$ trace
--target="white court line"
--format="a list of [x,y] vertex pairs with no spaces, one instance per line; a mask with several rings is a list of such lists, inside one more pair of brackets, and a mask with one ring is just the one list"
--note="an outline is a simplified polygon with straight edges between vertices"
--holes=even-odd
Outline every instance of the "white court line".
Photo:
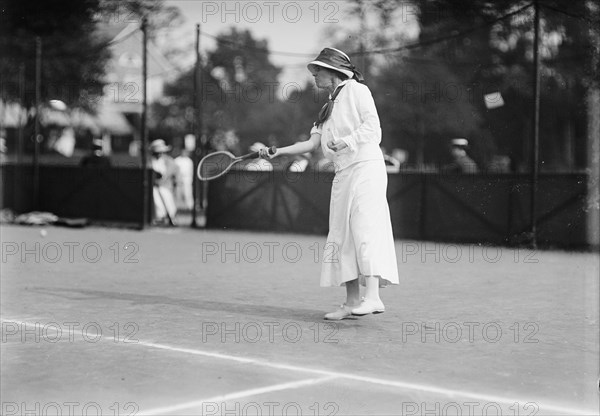
[[258,388],[246,390],[195,401],[143,411],[139,415],[149,416],[154,415],[162,415],[178,411],[200,407],[204,404],[209,403],[221,403],[236,399],[279,391],[293,389],[313,385],[331,380],[336,377],[328,377],[314,378],[280,384]]
[[[443,388],[432,385],[422,384],[369,377],[346,373],[315,369],[282,363],[278,363],[259,359],[246,358],[202,350],[172,346],[163,344],[141,341],[133,343],[115,342],[124,340],[112,338],[102,338],[116,344],[134,346],[144,346],[150,348],[220,359],[270,368],[315,374],[329,377],[338,378],[397,388],[406,390],[440,394],[449,398],[462,398],[479,400],[491,403],[501,403],[511,405],[515,403],[523,404],[528,403],[534,403],[538,406],[540,411],[550,411],[562,414],[579,415],[597,415],[597,411],[590,409],[578,409],[562,405],[546,403],[542,405],[540,400],[498,396],[473,392],[465,390],[455,390]],[[0,321],[16,323],[20,325],[33,326],[31,323],[14,320],[0,319]]]
[[505,397],[441,388],[435,386],[368,377],[345,373],[314,369],[281,363],[239,357],[218,353],[194,349],[169,346],[168,345],[146,342],[140,342],[136,344],[158,349],[227,360],[267,367],[277,369],[310,373],[368,383],[400,388],[406,390],[410,390],[441,394],[450,398],[454,398],[459,397],[484,401],[491,403],[501,403],[511,405],[515,403],[523,404],[528,403],[534,403],[539,406],[540,410],[550,411],[581,416],[582,415],[595,415],[596,413],[592,410],[584,410],[552,404],[547,404],[541,405],[539,401],[528,399]]

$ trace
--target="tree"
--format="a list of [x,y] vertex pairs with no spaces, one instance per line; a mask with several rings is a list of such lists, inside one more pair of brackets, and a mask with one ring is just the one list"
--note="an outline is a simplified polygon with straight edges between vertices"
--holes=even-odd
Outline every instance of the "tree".
[[181,26],[185,20],[178,7],[170,5],[163,0],[128,0],[123,2],[112,0],[101,0],[101,11],[97,16],[97,21],[109,25],[121,23],[125,25],[132,23],[140,25],[144,16],[147,20],[147,28],[148,40],[157,47],[168,60],[177,62],[185,60],[189,53],[189,48],[193,45],[181,45],[176,37],[174,32]]
[[[531,2],[508,0],[491,2],[484,0],[415,0],[411,3],[382,0],[353,0],[347,24],[327,33],[337,47],[348,51],[356,65],[366,65],[371,76],[366,78],[380,111],[385,147],[402,147],[410,151],[412,162],[443,162],[449,140],[455,135],[467,136],[472,145],[477,161],[484,165],[496,154],[510,156],[514,170],[528,170],[531,146],[533,85],[533,7]],[[586,93],[598,77],[598,68],[593,63],[593,53],[599,49],[593,35],[598,33],[600,9],[594,1],[541,0],[541,37],[542,79],[540,140],[542,167],[554,169],[584,168],[586,157]],[[498,108],[488,108],[483,97],[491,93],[501,94],[506,105]],[[416,16],[419,28],[417,40],[409,40],[411,16]]]
[[321,108],[327,100],[328,96],[328,92],[317,89],[310,80],[300,90],[296,91],[285,100],[280,107],[280,111],[278,114],[278,126],[287,133],[280,136],[287,137],[288,140],[281,143],[283,145],[292,144],[298,141],[302,137],[307,138]]
[[[47,0],[40,2],[16,1],[6,2],[0,26],[0,46],[2,50],[0,61],[0,72],[2,76],[2,95],[4,99],[16,101],[20,99],[19,86],[19,71],[23,67],[26,89],[24,98],[26,107],[32,106],[35,100],[36,37],[40,38],[42,46],[42,87],[41,92],[43,100],[58,99],[70,105],[90,105],[89,95],[101,95],[105,65],[109,57],[108,43],[106,39],[101,39],[95,34],[96,16],[101,10],[100,0]],[[89,96],[81,97],[81,91],[85,91]]]
[[[449,39],[422,48],[422,56],[444,62],[464,85],[478,89],[476,108],[483,118],[482,132],[492,136],[498,152],[511,157],[514,170],[528,171],[531,145],[533,85],[533,6],[530,2],[468,0],[460,2],[445,0],[428,1],[418,0],[422,42],[445,36]],[[585,92],[598,71],[591,64],[592,51],[596,49],[591,36],[591,27],[599,23],[598,7],[593,8],[593,2],[572,2],[565,0],[541,0],[541,34],[540,38],[541,74],[541,103],[540,148],[542,168],[569,169],[585,166]],[[500,91],[506,104],[497,109],[488,109],[483,105],[482,94]]]
[[401,148],[408,151],[410,163],[420,165],[427,163],[443,164],[448,154],[448,145],[451,137],[472,136],[478,134],[481,118],[472,105],[469,94],[465,93],[459,79],[443,64],[434,63],[404,58],[386,68],[376,80],[373,90],[378,107],[383,133],[382,144],[386,149]]
[[348,52],[355,64],[365,73],[366,83],[371,89],[378,109],[383,131],[382,145],[387,149],[401,148],[409,151],[409,162],[417,164],[430,163],[442,163],[448,152],[449,139],[455,135],[475,135],[483,138],[484,148],[489,147],[489,139],[479,132],[482,120],[472,102],[471,94],[462,83],[462,78],[454,73],[446,61],[426,50],[403,49],[404,45],[415,43],[415,37],[419,36],[419,23],[424,24],[420,19],[422,10],[410,3],[391,0],[353,0],[347,20],[351,23],[329,31],[328,38],[333,40],[335,46]]
[[[268,43],[264,40],[256,40],[249,31],[239,31],[232,27],[229,31],[217,36],[217,46],[215,50],[208,52],[202,75],[201,96],[206,131],[211,138],[215,133],[233,130],[239,136],[241,149],[246,149],[255,141],[268,141],[269,136],[283,133],[281,121],[277,123],[277,118],[281,113],[281,102],[277,97],[277,79],[281,70],[271,63],[268,56]],[[166,104],[158,104],[153,107],[153,112],[159,122],[155,128],[163,129],[173,135],[181,135],[191,131],[193,116],[193,86],[194,68],[183,74],[165,88],[165,94],[172,99]]]
[[[373,54],[372,50],[385,49],[391,49],[400,46],[410,40],[417,30],[417,22],[415,18],[415,8],[408,3],[395,0],[351,0],[344,17],[344,25],[329,26],[322,37],[326,45],[334,45],[347,53],[352,58],[354,63],[363,73],[368,83],[372,77],[377,77],[382,69],[390,63],[389,58],[386,54]],[[396,58],[392,56],[392,61]]]

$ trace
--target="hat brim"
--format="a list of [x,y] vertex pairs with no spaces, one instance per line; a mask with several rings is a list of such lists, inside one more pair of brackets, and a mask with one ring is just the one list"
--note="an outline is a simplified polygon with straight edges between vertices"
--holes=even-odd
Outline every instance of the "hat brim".
[[469,143],[468,144],[468,140],[461,138],[456,138],[458,139],[454,139],[451,141],[451,145],[457,147],[468,147]]
[[159,147],[151,148],[150,150],[155,153],[162,153],[167,152],[171,150],[171,147],[169,146],[163,146]]
[[326,63],[316,60],[311,62],[306,67],[310,70],[308,71],[314,72],[314,70],[310,68],[313,66],[319,66],[332,70],[339,72],[345,75],[349,78],[353,78],[354,74],[352,71],[351,71],[340,69]]

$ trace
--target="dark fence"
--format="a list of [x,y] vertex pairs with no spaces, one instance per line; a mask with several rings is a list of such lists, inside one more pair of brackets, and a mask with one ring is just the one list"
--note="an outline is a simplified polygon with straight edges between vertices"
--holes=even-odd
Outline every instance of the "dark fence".
[[[502,174],[448,175],[406,172],[398,174],[389,174],[388,197],[395,238],[470,243],[513,244],[521,242],[530,225],[530,176]],[[328,231],[329,202],[333,173],[311,171],[302,173],[282,172],[255,172],[234,170],[227,175],[209,183],[207,221],[208,228],[220,228],[324,234]],[[84,217],[96,222],[123,223],[140,226],[142,221],[141,169],[124,167],[103,169],[68,166],[40,166],[39,203],[37,210],[48,211],[63,217]],[[546,246],[571,247],[589,247],[587,236],[587,174],[540,174],[538,193],[538,244]],[[0,206],[20,213],[34,210],[33,191],[33,170],[30,165],[20,166],[10,164],[0,166],[2,188]]]
[[[16,165],[10,164],[0,166],[2,187],[0,207],[13,209],[17,214],[34,210],[50,212],[60,217],[77,218],[86,218],[95,222],[118,223],[135,226],[142,226],[142,171],[138,168],[84,168],[76,166],[55,166],[43,165],[39,167],[39,205],[35,206],[33,191],[33,167],[29,165]],[[147,170],[148,180],[151,180],[151,171]]]
[[[526,175],[494,174],[456,175],[426,173],[389,174],[388,197],[395,238],[470,243],[515,244],[523,241],[530,227],[530,177]],[[300,173],[280,172],[250,172],[237,170],[209,184],[207,223],[208,228],[226,228],[325,234],[328,229],[329,200],[333,173],[311,172]],[[586,203],[588,177],[584,174],[541,174],[539,178],[537,212],[538,244],[546,246],[575,247],[588,247]]]

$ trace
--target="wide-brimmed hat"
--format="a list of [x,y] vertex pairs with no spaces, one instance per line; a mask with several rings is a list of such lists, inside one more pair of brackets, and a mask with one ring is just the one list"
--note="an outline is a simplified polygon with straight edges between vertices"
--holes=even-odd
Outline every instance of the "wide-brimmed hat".
[[265,147],[266,147],[263,143],[259,142],[254,142],[249,148],[250,151],[252,152],[256,152]]
[[170,151],[171,150],[171,146],[166,145],[165,141],[161,139],[157,139],[157,140],[152,141],[150,145],[150,151],[154,153],[165,153]]
[[352,64],[348,55],[338,49],[327,47],[321,51],[317,58],[309,63],[307,66],[311,72],[315,72],[315,65],[333,70],[343,74],[349,78],[355,78],[358,82],[363,82],[364,78],[358,69]]
[[455,138],[451,140],[451,144],[453,147],[466,148],[469,146],[469,143],[467,139],[463,138]]
[[102,150],[103,148],[103,143],[102,139],[93,139],[92,142],[92,149],[95,150]]

